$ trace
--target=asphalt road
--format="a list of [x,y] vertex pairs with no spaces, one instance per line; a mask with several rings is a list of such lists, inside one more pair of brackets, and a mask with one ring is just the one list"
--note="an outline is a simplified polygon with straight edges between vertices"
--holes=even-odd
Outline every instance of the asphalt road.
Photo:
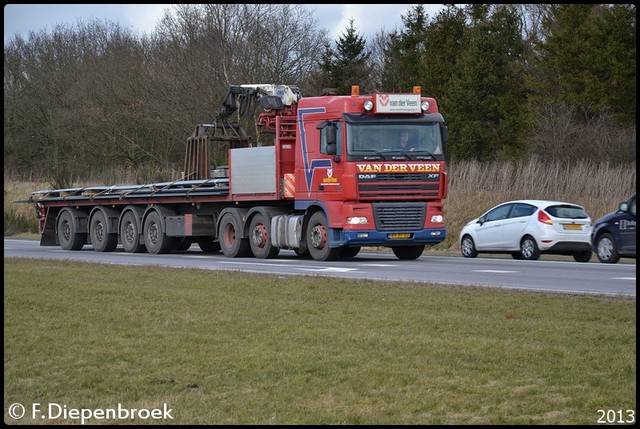
[[299,257],[292,251],[281,251],[276,259],[228,258],[220,254],[203,254],[196,244],[184,253],[158,255],[145,253],[133,254],[124,252],[120,246],[113,253],[96,253],[89,244],[79,251],[66,251],[56,247],[40,247],[38,240],[4,239],[4,257],[17,257],[39,259],[64,259],[88,262],[146,266],[159,266],[216,270],[227,270],[284,275],[315,275],[319,276],[454,285],[480,286],[554,293],[636,297],[636,263],[600,264],[595,257],[588,263],[543,260],[533,261],[520,261],[511,259],[482,257],[471,259],[461,257],[430,254],[428,248],[419,259],[412,261],[400,261],[391,253],[360,252],[356,257],[328,262],[322,262]]

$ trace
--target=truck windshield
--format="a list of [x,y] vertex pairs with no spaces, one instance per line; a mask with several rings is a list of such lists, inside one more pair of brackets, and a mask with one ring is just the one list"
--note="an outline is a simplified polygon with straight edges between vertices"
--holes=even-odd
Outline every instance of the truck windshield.
[[439,123],[419,124],[359,124],[347,123],[346,132],[346,144],[348,160],[354,161],[363,160],[444,160]]

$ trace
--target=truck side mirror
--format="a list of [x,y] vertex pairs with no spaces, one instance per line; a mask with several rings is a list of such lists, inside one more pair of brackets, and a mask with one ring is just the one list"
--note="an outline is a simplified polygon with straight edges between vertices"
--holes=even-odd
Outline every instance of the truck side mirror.
[[446,146],[448,142],[448,126],[441,124],[440,126],[441,130],[441,134],[443,150]]
[[330,155],[335,155],[337,151],[337,127],[335,122],[330,122],[327,126],[326,130],[327,152]]

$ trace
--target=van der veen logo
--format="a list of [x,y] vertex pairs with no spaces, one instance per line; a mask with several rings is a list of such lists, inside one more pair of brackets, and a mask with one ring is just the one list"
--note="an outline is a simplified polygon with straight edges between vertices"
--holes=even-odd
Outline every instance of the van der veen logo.
[[397,173],[402,172],[406,173],[415,172],[440,172],[440,164],[432,163],[416,163],[412,164],[400,163],[389,164],[373,163],[369,163],[367,164],[356,164],[357,170],[360,173]]
[[384,106],[388,105],[389,101],[389,96],[385,94],[386,95],[378,95],[378,100],[380,104]]

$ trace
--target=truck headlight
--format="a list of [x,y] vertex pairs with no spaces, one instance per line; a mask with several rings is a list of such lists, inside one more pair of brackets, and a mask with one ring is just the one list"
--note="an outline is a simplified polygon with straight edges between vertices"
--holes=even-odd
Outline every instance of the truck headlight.
[[441,215],[433,215],[431,218],[431,222],[434,223],[442,223],[443,221],[443,216]]
[[347,218],[346,223],[350,225],[367,224],[368,222],[367,218],[365,217],[355,216],[357,217],[349,217]]

